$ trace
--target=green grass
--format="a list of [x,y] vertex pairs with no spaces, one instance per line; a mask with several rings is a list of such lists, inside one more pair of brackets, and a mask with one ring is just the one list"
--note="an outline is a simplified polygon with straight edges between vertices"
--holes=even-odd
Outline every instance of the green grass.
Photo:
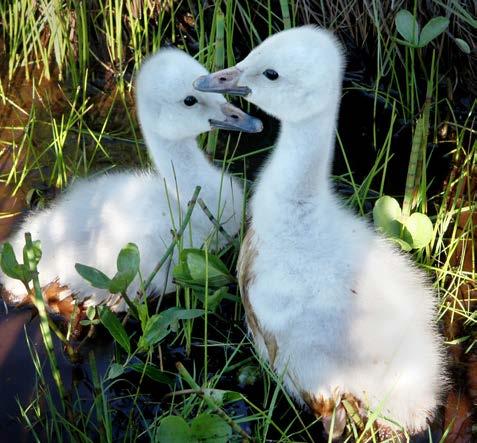
[[[474,212],[477,148],[475,133],[475,72],[471,69],[476,57],[459,51],[457,38],[471,44],[477,19],[470,3],[433,0],[428,8],[414,1],[387,2],[370,1],[366,9],[360,1],[196,1],[96,0],[93,6],[82,0],[0,1],[0,47],[4,47],[0,99],[4,111],[0,117],[0,153],[12,161],[0,174],[0,179],[10,194],[24,197],[43,184],[52,189],[63,189],[78,177],[97,174],[116,168],[149,166],[134,113],[133,78],[145,56],[170,43],[191,53],[210,70],[232,65],[271,33],[310,21],[336,30],[349,46],[350,63],[344,93],[373,99],[365,138],[357,128],[351,138],[343,131],[338,134],[336,156],[344,165],[334,179],[347,192],[348,204],[367,217],[376,199],[385,194],[398,176],[404,185],[393,194],[408,214],[417,211],[427,214],[433,222],[433,236],[428,246],[411,252],[418,265],[430,273],[439,298],[439,314],[449,347],[461,347],[460,364],[465,365],[475,349],[477,322],[474,311],[476,267]],[[213,239],[204,245],[204,281],[198,284],[183,281],[175,293],[151,304],[139,303],[136,322],[116,322],[98,312],[91,314],[92,335],[79,345],[68,337],[70,351],[83,356],[88,394],[64,385],[53,352],[46,365],[31,347],[36,373],[36,397],[28,404],[20,404],[18,415],[37,441],[79,441],[157,441],[168,426],[193,426],[203,412],[213,418],[208,426],[226,434],[221,441],[249,441],[318,442],[319,427],[316,420],[300,410],[283,389],[280,374],[276,374],[256,355],[246,334],[239,294],[234,286],[215,287],[208,277],[209,268],[219,256],[233,279],[239,243],[235,241],[224,251],[213,251]],[[244,179],[247,186],[266,153],[273,149],[274,137],[266,136],[252,147],[238,137],[215,131],[199,138],[202,146],[215,160]],[[422,25],[439,14],[450,18],[448,30],[423,48],[402,45],[394,23],[395,11],[409,9]],[[147,321],[173,307],[205,310],[200,318],[179,318],[161,340],[141,347],[141,337],[147,336]],[[97,328],[93,314],[97,314],[115,339],[114,358],[106,372],[99,370],[94,352]],[[346,441],[377,441],[356,421],[350,420]],[[366,169],[354,159],[351,146],[364,144],[372,157]],[[431,166],[448,158],[448,178],[438,183]],[[38,298],[43,336],[49,350],[52,330]],[[172,245],[182,250],[181,235],[188,236],[188,227],[175,220],[179,235]],[[170,348],[184,347],[183,364],[176,367]],[[354,63],[352,54],[359,49],[369,60],[364,67]],[[402,171],[396,172],[396,158],[409,159]],[[167,424],[169,416],[181,416],[186,422]],[[55,385],[48,385],[48,371],[54,372]],[[11,212],[2,208],[1,218],[11,218]],[[383,124],[380,114],[386,112],[390,118]],[[459,104],[460,97],[470,99],[466,105]],[[399,138],[401,131],[408,131],[409,137]],[[192,210],[201,212],[200,202]],[[143,276],[146,285],[151,276]]]

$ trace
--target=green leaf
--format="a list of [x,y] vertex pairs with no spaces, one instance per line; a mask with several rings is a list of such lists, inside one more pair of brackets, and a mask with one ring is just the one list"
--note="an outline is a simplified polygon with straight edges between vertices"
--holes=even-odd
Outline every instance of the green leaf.
[[88,306],[86,310],[86,315],[89,320],[94,320],[96,313],[96,311],[95,306]]
[[191,430],[192,436],[199,440],[200,442],[215,443],[227,443],[232,435],[232,431],[229,425],[222,419],[216,415],[212,415],[204,413],[196,417],[191,424]]
[[140,256],[138,248],[134,243],[129,243],[123,248],[122,248],[118,256],[117,263],[118,274],[126,275],[129,281],[128,285],[133,281],[139,270],[140,260]]
[[405,10],[401,10],[396,14],[395,21],[397,30],[405,40],[409,43],[414,46],[418,46],[419,26],[415,18],[409,11]]
[[208,295],[207,306],[209,311],[211,312],[215,312],[215,311],[226,294],[227,295],[228,291],[227,287],[222,287],[215,291],[212,295]]
[[139,363],[134,363],[129,365],[129,369],[130,368],[136,372],[147,375],[151,379],[155,381],[163,384],[172,385],[175,383],[175,376],[160,370],[157,366],[151,363],[146,365],[141,362]]
[[130,282],[127,275],[118,273],[110,280],[108,287],[109,292],[113,294],[117,294],[119,293],[126,292]]
[[158,443],[198,443],[197,439],[193,438],[191,434],[191,430],[189,426],[183,418],[178,416],[169,416],[162,419],[156,434],[154,441]]
[[162,320],[172,331],[176,332],[178,328],[178,320],[190,320],[204,315],[205,311],[201,309],[187,309],[174,307],[169,309],[168,309],[162,313]]
[[2,270],[8,277],[26,282],[30,281],[29,274],[26,270],[23,265],[19,264],[15,256],[14,250],[10,243],[4,243],[1,254],[0,261],[0,265]]
[[172,307],[158,314],[156,314],[150,317],[143,331],[143,335],[140,340],[140,347],[145,348],[155,345],[170,333],[175,323],[179,320],[193,319],[204,315],[204,310],[200,309],[184,309],[176,307]]
[[454,38],[455,42],[461,51],[465,53],[465,54],[469,54],[471,53],[471,49],[468,43],[462,39],[458,38]]
[[412,243],[411,244],[413,248],[418,249],[422,248],[428,245],[432,238],[433,234],[433,225],[430,219],[426,215],[421,213],[415,212],[410,217],[405,220],[404,224],[412,239]]
[[416,48],[417,46],[414,44],[410,43],[405,40],[401,39],[395,37],[393,40],[398,43],[405,46],[412,48]]
[[407,241],[403,240],[400,238],[390,237],[390,240],[396,243],[400,246],[402,250],[407,252],[411,250],[412,248],[412,247]]
[[109,289],[109,285],[111,280],[103,273],[97,269],[89,266],[78,263],[76,263],[75,266],[76,271],[95,288],[104,289]]
[[181,254],[181,262],[186,263],[188,272],[193,280],[205,285],[207,276],[209,285],[216,287],[223,286],[234,281],[227,268],[223,262],[217,257],[203,250],[195,249],[184,249]]
[[128,243],[120,252],[117,259],[117,272],[110,282],[108,288],[111,293],[115,294],[125,292],[136,276],[139,270],[140,258],[138,247],[133,243]]
[[179,262],[174,268],[173,272],[173,276],[177,281],[190,282],[188,281],[193,282],[192,278],[189,271],[188,270],[187,264],[184,262]]
[[169,334],[170,330],[167,323],[161,318],[162,313],[156,314],[150,317],[145,326],[143,330],[143,334],[139,341],[139,348],[147,348],[153,346],[164,338]]
[[112,379],[116,378],[120,376],[124,373],[124,367],[120,364],[116,363],[112,363],[109,368],[108,375],[108,379]]
[[400,225],[398,220],[401,216],[401,208],[397,200],[389,196],[383,196],[377,200],[373,209],[373,217],[375,226],[382,229],[387,235],[394,237],[400,237]]
[[139,318],[141,322],[141,327],[143,331],[145,327],[149,318],[149,315],[147,303],[137,303],[136,306]]
[[123,272],[128,272],[136,274],[139,269],[140,260],[140,256],[138,248],[136,244],[132,243],[128,243],[125,247],[122,248],[118,256],[117,263],[117,267],[118,271]]
[[187,320],[197,318],[203,316],[205,312],[203,309],[190,309],[174,308],[176,309],[174,313],[173,318],[175,320]]
[[431,19],[424,27],[421,32],[419,38],[419,42],[418,46],[423,47],[427,45],[431,41],[446,30],[449,24],[449,19],[445,17],[440,16]]
[[106,307],[102,307],[99,313],[102,324],[106,327],[112,336],[121,347],[130,355],[131,349],[130,344],[130,340],[124,327],[117,317]]

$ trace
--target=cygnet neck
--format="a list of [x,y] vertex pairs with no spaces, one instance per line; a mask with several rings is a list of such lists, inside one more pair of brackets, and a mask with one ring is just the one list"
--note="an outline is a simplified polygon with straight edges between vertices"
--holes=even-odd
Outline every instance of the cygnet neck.
[[[241,223],[242,194],[241,187],[230,176],[210,162],[203,151],[199,147],[195,138],[191,138],[179,140],[170,140],[163,138],[156,134],[152,138],[144,132],[145,138],[155,169],[165,181],[171,198],[179,197],[182,205],[186,204],[192,196],[196,186],[201,186],[199,197],[204,200],[209,209],[220,223],[229,222],[233,217],[233,223]],[[193,218],[202,213],[199,211],[194,211]]]
[[[266,201],[278,203],[288,202],[292,205],[298,205],[321,198],[328,198],[331,194],[330,176],[334,145],[336,122],[336,111],[328,109],[306,119],[295,122],[287,121],[282,122],[281,129],[276,148],[272,155],[268,165],[262,173],[255,195],[255,201]],[[265,196],[264,200],[260,195]]]
[[202,178],[207,175],[208,170],[214,169],[203,153],[199,148],[195,138],[190,138],[178,140],[172,140],[161,137],[156,134],[152,136],[144,134],[151,159],[154,165],[155,170],[159,172],[161,176],[165,181],[170,194],[175,195],[177,186],[181,197],[186,198],[191,197],[197,185],[204,186]]

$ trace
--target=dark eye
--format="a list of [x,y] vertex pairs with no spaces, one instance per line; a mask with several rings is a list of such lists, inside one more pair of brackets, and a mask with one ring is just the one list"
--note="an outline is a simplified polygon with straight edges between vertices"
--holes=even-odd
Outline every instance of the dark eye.
[[263,73],[264,76],[268,78],[268,79],[273,81],[277,79],[279,76],[279,74],[275,71],[271,69],[266,69]]
[[197,97],[191,96],[187,96],[184,100],[184,104],[187,106],[192,106],[198,102],[196,98]]

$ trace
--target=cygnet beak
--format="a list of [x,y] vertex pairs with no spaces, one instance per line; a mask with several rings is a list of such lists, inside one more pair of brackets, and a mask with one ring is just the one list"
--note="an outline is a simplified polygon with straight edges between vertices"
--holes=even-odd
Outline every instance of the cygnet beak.
[[247,114],[238,108],[229,103],[226,103],[221,106],[221,110],[225,117],[225,120],[220,120],[210,119],[209,122],[212,128],[216,128],[230,130],[253,133],[261,132],[263,128],[262,121]]
[[211,74],[198,77],[193,84],[194,88],[203,92],[209,92],[226,93],[238,96],[247,96],[252,90],[246,86],[238,86],[238,81],[241,75],[242,71],[236,67],[231,68],[225,69]]

